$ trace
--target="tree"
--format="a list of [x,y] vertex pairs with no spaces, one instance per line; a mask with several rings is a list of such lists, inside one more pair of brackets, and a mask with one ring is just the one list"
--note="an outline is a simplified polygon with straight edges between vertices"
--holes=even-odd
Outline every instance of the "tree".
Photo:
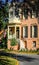
[[4,4],[1,0],[0,2],[0,32],[3,28],[4,30],[7,26],[8,20],[8,3],[6,3]]
[[[1,1],[0,2],[0,31],[7,29],[8,21],[8,2],[4,3]],[[7,36],[5,39],[2,35],[1,38],[2,36],[1,41],[1,46],[4,47],[4,46],[7,47]]]

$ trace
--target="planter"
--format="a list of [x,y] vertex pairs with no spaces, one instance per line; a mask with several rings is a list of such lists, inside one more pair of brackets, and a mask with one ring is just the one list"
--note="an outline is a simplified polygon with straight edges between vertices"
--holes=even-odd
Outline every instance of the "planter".
[[18,45],[14,45],[16,46],[11,46],[11,48],[9,49],[14,50],[18,50]]

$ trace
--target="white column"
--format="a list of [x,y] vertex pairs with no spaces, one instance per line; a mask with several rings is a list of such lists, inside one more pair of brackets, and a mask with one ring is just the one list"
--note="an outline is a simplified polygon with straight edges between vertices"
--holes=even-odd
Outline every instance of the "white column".
[[23,27],[23,39],[25,36],[25,27]]

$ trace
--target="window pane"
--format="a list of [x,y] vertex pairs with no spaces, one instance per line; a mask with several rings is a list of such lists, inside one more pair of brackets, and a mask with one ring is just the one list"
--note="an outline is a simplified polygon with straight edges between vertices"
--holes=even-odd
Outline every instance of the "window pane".
[[36,41],[33,41],[33,47],[36,47]]
[[28,17],[28,9],[26,8],[24,8],[24,16],[26,20]]
[[15,27],[9,27],[9,35],[13,35],[15,32]]
[[23,29],[23,37],[27,38],[28,36],[28,26],[24,26]]
[[13,11],[10,12],[10,17],[14,16],[13,15]]
[[26,25],[25,30],[25,37],[28,37],[28,27]]
[[19,32],[19,27],[17,27],[16,30],[16,38],[19,38],[19,34],[20,30]]
[[37,26],[31,26],[30,31],[31,29],[31,35],[29,35],[33,38],[34,36],[36,38],[38,35],[38,31]]

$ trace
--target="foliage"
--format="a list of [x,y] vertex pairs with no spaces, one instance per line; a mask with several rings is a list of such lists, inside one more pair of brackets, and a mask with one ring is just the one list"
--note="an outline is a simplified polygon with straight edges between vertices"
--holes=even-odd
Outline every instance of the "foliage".
[[11,46],[13,46],[17,45],[17,41],[14,37],[11,41]]
[[28,52],[28,51],[27,47],[26,49],[23,48],[18,51],[20,52]]
[[[0,31],[7,29],[8,21],[8,3],[6,1],[5,5],[1,0],[0,2]],[[0,47],[3,47],[1,48],[6,47],[7,47],[7,43],[6,45],[7,41],[7,37],[4,39],[1,35],[2,38]]]
[[32,50],[27,51],[33,53],[37,53],[37,50],[34,50],[30,49]]
[[5,29],[8,23],[8,4],[3,4],[1,0],[0,3],[1,1],[0,8],[0,30]]
[[7,48],[7,36],[5,39],[3,36],[2,41],[2,48]]
[[[0,43],[0,48],[7,48],[7,31],[5,31],[6,33],[6,35],[4,34],[2,34],[2,37]],[[5,38],[4,36],[5,35]]]
[[31,53],[37,53],[39,51],[35,50],[29,49],[31,50],[26,49],[22,49],[18,51],[20,52]]
[[37,52],[37,55],[39,55],[39,52]]

